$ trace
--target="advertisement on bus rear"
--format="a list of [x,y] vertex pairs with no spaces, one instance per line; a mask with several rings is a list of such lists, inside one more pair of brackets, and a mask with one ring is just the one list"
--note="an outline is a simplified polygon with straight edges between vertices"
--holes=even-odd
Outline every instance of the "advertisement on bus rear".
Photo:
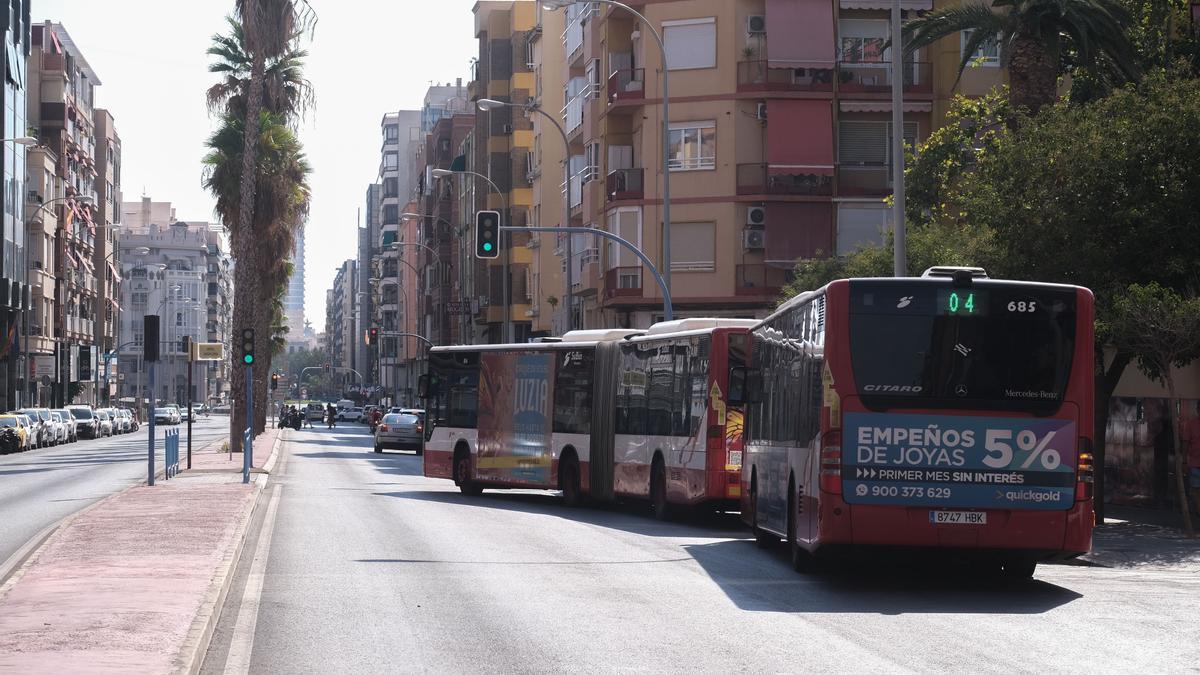
[[847,502],[858,504],[1051,510],[1071,508],[1074,500],[1077,430],[1073,420],[875,413],[846,413],[844,417],[843,469],[843,494]]
[[477,469],[481,476],[501,480],[531,483],[549,483],[551,478],[552,438],[553,358],[551,354],[519,354],[485,353],[481,360],[480,383],[480,402],[478,414]]

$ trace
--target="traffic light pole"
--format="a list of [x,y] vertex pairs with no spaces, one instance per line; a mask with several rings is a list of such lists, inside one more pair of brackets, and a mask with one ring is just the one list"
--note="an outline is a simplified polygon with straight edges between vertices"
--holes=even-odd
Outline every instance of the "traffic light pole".
[[149,370],[148,375],[149,387],[151,394],[151,404],[149,408],[148,420],[149,424],[148,437],[148,454],[147,463],[148,475],[147,482],[148,486],[155,486],[155,418],[153,405],[155,388],[155,362],[151,361],[148,365]]
[[187,460],[186,467],[189,471],[192,467],[192,430],[194,414],[192,399],[193,375],[194,364],[193,357],[194,348],[190,337],[187,337],[187,344],[188,351],[185,362],[187,369],[187,393],[186,398],[187,402],[188,418]]
[[673,320],[673,306],[669,287],[657,268],[644,253],[630,242],[617,235],[603,230],[579,227],[566,227],[532,226],[528,227],[506,226],[502,225],[498,228],[502,231],[512,231],[516,230],[542,232],[565,232],[569,234],[583,234],[599,236],[617,242],[636,255],[646,267],[650,270],[663,294],[664,317],[667,322]]
[[246,365],[246,407],[247,431],[243,451],[243,484],[249,483],[250,470],[252,466],[253,420],[253,364],[251,363]]

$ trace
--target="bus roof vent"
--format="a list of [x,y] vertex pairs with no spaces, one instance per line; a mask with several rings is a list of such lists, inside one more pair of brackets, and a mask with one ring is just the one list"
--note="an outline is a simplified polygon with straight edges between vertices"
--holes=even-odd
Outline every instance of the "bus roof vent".
[[564,340],[560,337],[538,337],[529,339],[529,343],[556,343],[561,342]]
[[980,267],[950,266],[935,266],[927,269],[921,274],[922,278],[951,278],[960,283],[968,283],[974,279],[985,279],[989,278],[985,269]]
[[562,336],[558,341],[565,342],[603,342],[621,340],[627,337],[643,334],[645,331],[638,329],[595,329],[591,330],[577,330],[569,331]]
[[653,325],[645,334],[650,335],[655,335],[716,328],[753,328],[762,322],[755,319],[709,318],[686,318],[676,320],[659,322]]

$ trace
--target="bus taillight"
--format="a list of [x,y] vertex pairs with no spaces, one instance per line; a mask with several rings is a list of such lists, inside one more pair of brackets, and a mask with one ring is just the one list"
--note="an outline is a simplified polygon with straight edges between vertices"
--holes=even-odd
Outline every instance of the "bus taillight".
[[1079,440],[1079,447],[1077,467],[1076,501],[1085,501],[1092,498],[1093,494],[1094,472],[1094,458],[1091,440],[1082,436]]
[[[820,455],[821,460],[820,475],[820,485],[822,490],[829,493],[842,494],[841,468],[842,460],[842,446],[827,443],[823,443]],[[828,433],[825,440],[836,441],[836,433]]]

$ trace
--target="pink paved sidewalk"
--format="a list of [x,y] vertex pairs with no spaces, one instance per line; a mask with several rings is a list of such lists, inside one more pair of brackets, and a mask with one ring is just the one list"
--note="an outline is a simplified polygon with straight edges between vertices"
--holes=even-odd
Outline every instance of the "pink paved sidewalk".
[[[192,471],[216,471],[227,470],[241,472],[243,463],[242,453],[231,453],[221,450],[227,439],[220,439],[201,448],[193,446]],[[263,469],[271,454],[274,445],[281,430],[269,428],[253,440],[253,468]],[[186,452],[185,447],[181,449],[181,465],[186,466]]]
[[234,476],[192,473],[149,487],[136,487],[96,504],[58,531],[24,568],[0,590],[0,672],[39,673],[166,673],[185,667],[185,644],[194,651],[199,643],[194,623],[202,609],[209,612],[230,565],[253,506],[256,484],[242,485]]

